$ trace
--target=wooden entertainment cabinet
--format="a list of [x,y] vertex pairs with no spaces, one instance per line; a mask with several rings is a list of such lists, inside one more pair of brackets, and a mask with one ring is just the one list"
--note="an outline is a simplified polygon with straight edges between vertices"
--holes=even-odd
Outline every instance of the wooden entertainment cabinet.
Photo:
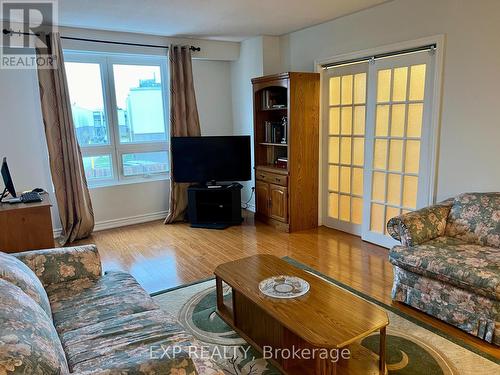
[[318,169],[319,147],[319,104],[320,76],[316,73],[288,72],[252,79],[254,112],[254,135],[256,214],[255,218],[288,232],[313,228],[318,226]]

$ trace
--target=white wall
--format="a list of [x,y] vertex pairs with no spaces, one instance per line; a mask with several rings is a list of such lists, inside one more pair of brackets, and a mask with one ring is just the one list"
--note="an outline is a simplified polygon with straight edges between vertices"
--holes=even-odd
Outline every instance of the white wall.
[[[251,135],[253,144],[253,95],[251,79],[259,76],[278,73],[281,67],[280,60],[280,41],[278,37],[265,36],[261,36],[242,41],[240,48],[240,55],[238,60],[231,62],[231,79],[232,95],[233,117],[233,130],[235,135]],[[242,201],[245,202],[251,197],[251,188],[255,186],[254,175],[252,170],[252,180],[243,183],[244,187],[242,191]],[[253,196],[248,206],[251,210],[255,210],[255,201]],[[254,164],[254,151],[252,145],[252,167]]]
[[[34,70],[8,70],[0,69],[0,143],[0,156],[7,156],[17,191],[40,187],[52,192],[52,187],[40,105],[37,76]],[[202,45],[203,60],[194,60],[193,69],[202,133],[208,135],[232,135],[231,87],[230,83],[231,73],[229,60],[237,58],[235,51],[235,43],[228,43],[225,50],[223,42],[189,40],[191,44]],[[165,215],[168,205],[168,180],[148,182],[90,189],[97,227],[101,229],[107,227],[114,226],[119,223],[154,219]],[[87,30],[85,36],[98,37],[109,40],[116,40],[106,32],[102,36],[99,31],[91,35]],[[59,229],[60,225],[56,206],[52,210],[54,227]],[[128,35],[121,33],[121,39],[139,42],[136,35]],[[155,43],[146,36],[146,43]],[[55,202],[54,194],[51,201]]]
[[327,58],[336,55],[437,34],[446,34],[443,85],[439,162],[437,186],[437,200],[443,199],[465,191],[500,191],[500,112],[499,99],[500,77],[500,50],[497,45],[500,32],[500,0],[471,1],[467,0],[396,0],[373,8],[283,36],[281,42],[283,68],[298,71],[313,71],[315,59]]
[[[37,76],[36,71],[30,70],[8,70],[0,69],[0,157],[7,157],[10,171],[17,191],[23,191],[37,186],[51,192],[52,188],[45,137],[41,115]],[[3,181],[0,180],[0,187],[3,191]]]
[[[202,49],[193,53],[193,57],[199,59],[221,61],[233,61],[238,59],[239,55],[239,42],[233,42],[173,37],[160,36],[134,33],[129,33],[66,27],[58,27],[62,36],[122,42],[153,45],[167,45],[171,44],[188,45],[193,45]],[[136,53],[141,54],[166,55],[166,49],[135,46],[128,46],[116,44],[96,43],[89,43],[81,41],[67,40],[62,41],[64,47],[78,50],[89,51],[123,53]]]
[[[233,118],[233,131],[234,135],[251,135],[251,143],[253,146],[253,116],[252,93],[251,79],[263,75],[263,70],[262,37],[256,37],[242,42],[240,48],[240,56],[238,60],[231,63],[231,78],[232,96]],[[251,189],[254,185],[254,174],[252,170],[252,180],[247,182],[243,182],[242,197],[242,201],[245,202],[251,197]],[[253,196],[249,204],[251,209],[255,209],[255,201]],[[252,148],[251,154],[252,166],[254,165],[254,153]]]
[[215,135],[232,135],[233,129],[232,99],[231,88],[231,67],[230,62],[224,61],[193,60],[193,74],[196,94],[197,96],[197,104],[201,127],[202,135],[206,136]]

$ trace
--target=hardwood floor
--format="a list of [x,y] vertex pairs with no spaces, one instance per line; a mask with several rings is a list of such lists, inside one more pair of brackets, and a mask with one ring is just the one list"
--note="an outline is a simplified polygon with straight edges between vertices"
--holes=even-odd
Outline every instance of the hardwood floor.
[[392,302],[390,295],[392,284],[392,268],[388,260],[388,250],[363,241],[358,237],[346,233],[323,227],[291,234],[277,231],[273,227],[254,221],[252,214],[246,214],[244,224],[221,231],[190,228],[188,224],[165,225],[160,221],[113,229],[94,233],[90,238],[74,244],[94,243],[98,246],[101,256],[104,270],[122,270],[131,273],[147,291],[154,292],[212,276],[216,266],[222,263],[259,253],[290,257],[364,293],[386,304],[391,305],[411,315],[500,359],[500,349],[425,314],[397,302]]

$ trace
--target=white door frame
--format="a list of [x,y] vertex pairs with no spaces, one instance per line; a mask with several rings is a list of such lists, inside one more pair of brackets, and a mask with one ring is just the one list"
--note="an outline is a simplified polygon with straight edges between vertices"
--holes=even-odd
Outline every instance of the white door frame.
[[[428,205],[435,203],[436,197],[436,187],[438,167],[439,137],[441,113],[442,89],[442,81],[444,61],[445,35],[443,34],[436,35],[392,44],[384,45],[373,48],[345,53],[322,59],[316,59],[314,62],[314,71],[321,74],[321,90],[323,90],[324,81],[323,76],[323,65],[358,59],[380,54],[400,51],[424,46],[432,44],[436,45],[435,57],[434,82],[431,106],[431,111],[429,134],[429,146],[430,158],[428,188],[429,194],[426,201]],[[319,225],[323,225],[323,212],[322,208],[326,203],[323,198],[324,192],[322,182],[325,176],[322,166],[324,165],[326,156],[323,144],[325,137],[329,137],[325,133],[324,126],[320,126],[319,157],[319,168],[318,215]],[[325,104],[320,99],[320,125],[324,122],[323,113]]]

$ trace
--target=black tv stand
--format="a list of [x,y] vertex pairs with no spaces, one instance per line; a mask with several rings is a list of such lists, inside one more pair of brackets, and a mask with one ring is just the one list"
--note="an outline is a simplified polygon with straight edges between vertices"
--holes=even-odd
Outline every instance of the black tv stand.
[[192,227],[197,228],[224,229],[233,225],[240,225],[243,220],[241,213],[241,193],[242,185],[238,183],[228,184],[212,184],[194,185],[188,188],[188,218]]

